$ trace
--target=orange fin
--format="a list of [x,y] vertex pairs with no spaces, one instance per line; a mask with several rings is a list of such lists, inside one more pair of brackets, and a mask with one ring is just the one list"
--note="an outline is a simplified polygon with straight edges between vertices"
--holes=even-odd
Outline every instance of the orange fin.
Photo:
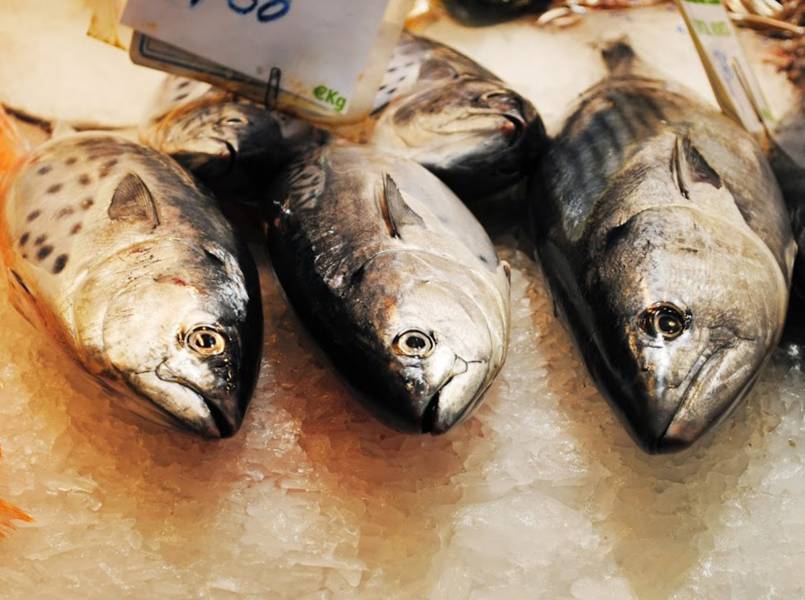
[[[0,540],[16,528],[12,522],[13,521],[33,522],[32,517],[17,507],[0,499]],[[2,457],[2,450],[0,447],[0,457]]]
[[28,146],[12,119],[0,104],[0,189],[8,175],[28,152]]
[[0,538],[2,538],[16,528],[12,522],[13,521],[33,522],[33,520],[31,516],[15,506],[0,499]]

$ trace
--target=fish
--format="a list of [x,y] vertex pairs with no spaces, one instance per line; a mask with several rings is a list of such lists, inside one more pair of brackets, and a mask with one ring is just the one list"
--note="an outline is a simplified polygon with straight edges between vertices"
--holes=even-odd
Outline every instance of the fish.
[[[14,521],[29,522],[33,521],[32,517],[27,513],[14,505],[0,498],[0,539],[6,537],[9,533],[15,529]],[[2,456],[2,449],[0,449],[0,459]]]
[[536,248],[558,312],[573,337],[594,382],[616,410],[639,445],[650,453],[674,452],[690,446],[741,402],[781,337],[786,311],[796,247],[777,182],[759,144],[735,123],[695,98],[694,92],[658,78],[623,39],[605,45],[602,54],[610,74],[582,95],[534,171],[530,194],[531,220]]
[[441,181],[415,162],[381,152],[376,148],[330,139],[301,152],[274,184],[267,207],[267,244],[274,269],[292,305],[341,374],[352,385],[371,412],[390,427],[404,432],[442,434],[469,416],[480,403],[506,358],[510,325],[510,298],[509,265],[500,259],[483,228],[464,205]]
[[774,128],[769,150],[770,163],[779,183],[784,199],[789,211],[793,233],[798,249],[793,278],[793,289],[801,301],[805,299],[805,103],[803,99],[804,91],[798,89],[797,102],[784,115]]
[[375,121],[369,141],[383,150],[418,162],[442,179],[462,200],[469,201],[485,197],[511,186],[525,177],[529,147],[525,142],[536,134],[528,129],[544,131],[538,112],[528,100],[505,84],[494,74],[464,55],[442,44],[404,31],[394,51],[374,104],[373,117]]
[[305,140],[314,126],[277,111],[269,110],[260,104],[205,83],[177,76],[168,76],[154,98],[139,129],[139,138],[142,143],[170,156],[216,192],[233,188],[243,194],[245,187],[259,187],[271,179],[283,162],[287,161],[298,140]]
[[324,132],[310,123],[279,111],[269,109],[258,103],[210,84],[170,74],[164,80],[145,112],[146,116],[139,125],[138,134],[140,142],[174,159],[208,187],[223,205],[230,207],[232,201],[247,205],[259,204],[262,193],[283,166],[302,148],[318,139]]
[[[541,129],[541,121],[533,105],[482,66],[449,47],[404,31],[393,53],[374,102],[372,115],[358,124],[329,127],[330,132],[374,145],[388,152],[414,160],[435,173],[465,201],[485,198],[524,180],[528,153],[526,129]],[[140,141],[174,158],[215,190],[232,186],[233,181],[247,181],[234,196],[249,196],[243,188],[262,189],[290,158],[322,136],[324,129],[205,84],[178,77],[169,77],[158,94],[140,129]]]
[[115,135],[86,132],[53,139],[30,151],[21,151],[8,115],[0,111],[0,168],[4,167],[0,197],[0,248],[14,306],[124,407],[164,425],[209,438],[229,437],[239,429],[256,381],[262,343],[262,313],[257,271],[252,257],[218,209],[214,199],[174,161],[146,147]]

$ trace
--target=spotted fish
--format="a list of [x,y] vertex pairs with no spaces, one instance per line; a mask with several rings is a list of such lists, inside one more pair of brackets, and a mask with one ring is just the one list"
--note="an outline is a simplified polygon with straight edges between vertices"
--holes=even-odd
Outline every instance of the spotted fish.
[[114,136],[84,133],[49,141],[31,153],[19,153],[8,118],[0,112],[0,168],[4,168],[0,233],[4,263],[15,305],[33,323],[40,326],[107,389],[129,407],[160,422],[210,437],[231,436],[239,427],[251,395],[258,368],[262,334],[262,319],[256,267],[211,198],[173,161],[138,144]]
[[283,172],[270,205],[268,241],[275,270],[294,307],[318,338],[336,366],[363,395],[369,407],[387,424],[404,431],[442,433],[469,415],[478,404],[503,363],[508,345],[510,308],[508,266],[500,260],[482,227],[461,203],[437,178],[415,163],[360,146],[332,142],[310,150]]
[[693,98],[693,93],[651,76],[627,44],[617,42],[607,46],[603,53],[611,75],[582,95],[551,147],[534,182],[533,217],[537,248],[557,306],[571,332],[598,387],[619,412],[639,443],[650,452],[667,452],[687,447],[730,411],[745,395],[780,338],[787,307],[795,247],[780,192],[762,151],[752,137],[725,117]]
[[499,78],[461,53],[431,40],[403,32],[388,66],[374,105],[375,124],[370,141],[384,150],[420,163],[438,176],[465,201],[492,194],[511,185],[524,177],[528,149],[525,143],[527,126],[542,132],[540,119],[530,102],[504,84]]

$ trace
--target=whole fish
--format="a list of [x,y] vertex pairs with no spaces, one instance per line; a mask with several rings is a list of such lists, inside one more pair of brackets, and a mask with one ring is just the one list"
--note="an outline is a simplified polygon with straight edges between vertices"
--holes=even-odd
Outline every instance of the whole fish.
[[256,380],[262,337],[262,316],[256,268],[250,256],[210,197],[173,161],[149,149],[119,137],[87,133],[51,140],[27,155],[14,158],[21,148],[4,113],[0,117],[0,165],[15,165],[5,171],[0,224],[3,257],[15,305],[32,323],[39,324],[103,385],[134,410],[165,424],[180,427],[207,437],[230,437],[239,428]]
[[611,74],[583,95],[543,160],[532,203],[537,248],[555,300],[598,387],[618,411],[639,443],[650,452],[674,451],[688,446],[743,399],[780,337],[786,312],[795,248],[779,188],[757,142],[737,125],[693,98],[693,93],[641,73],[646,70],[628,45],[618,41],[603,50]]
[[533,121],[539,123],[539,116],[530,102],[504,84],[499,78],[461,53],[431,40],[403,32],[393,54],[374,104],[375,123],[370,141],[384,150],[420,163],[438,176],[465,201],[489,195],[512,185],[524,177],[527,157],[526,130]]
[[365,147],[332,142],[311,149],[284,171],[270,205],[268,243],[274,268],[295,309],[318,338],[331,359],[356,389],[364,393],[367,404],[386,423],[402,431],[442,433],[469,415],[478,404],[504,362],[508,343],[510,310],[508,265],[500,260],[482,227],[448,188],[418,164]]
[[[446,182],[465,201],[499,192],[524,178],[526,162],[526,126],[540,119],[532,105],[482,66],[444,45],[403,32],[391,59],[375,101],[373,116],[363,123],[334,129],[340,135],[350,135],[357,129],[362,140],[422,164]],[[201,83],[170,76],[159,93],[140,132],[141,141],[173,157],[215,189],[221,181],[246,180],[259,189],[294,152],[320,133],[313,126]]]

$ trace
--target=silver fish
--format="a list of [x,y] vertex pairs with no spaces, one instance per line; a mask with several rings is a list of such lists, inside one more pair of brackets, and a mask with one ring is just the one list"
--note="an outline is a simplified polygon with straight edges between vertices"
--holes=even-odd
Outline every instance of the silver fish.
[[372,148],[333,142],[309,151],[283,173],[270,206],[268,241],[274,268],[292,303],[342,373],[363,394],[368,406],[386,423],[402,431],[443,433],[468,416],[478,404],[504,362],[508,343],[510,310],[508,266],[500,260],[482,227],[448,188],[418,164],[382,153]]
[[32,323],[43,326],[94,378],[132,409],[160,423],[189,430],[204,437],[228,437],[238,430],[250,399],[259,366],[262,332],[262,316],[256,269],[247,249],[238,240],[214,203],[175,162],[151,150],[115,136],[86,133],[49,141],[25,158],[13,174],[8,174],[1,223],[6,269],[15,304]]
[[311,125],[278,112],[267,110],[259,104],[201,82],[175,76],[169,76],[155,98],[140,129],[140,140],[147,145],[170,156],[206,183],[214,187],[246,181],[250,184],[270,179],[282,163],[290,157],[290,149],[313,129]]
[[593,379],[623,418],[638,442],[649,452],[672,452],[688,446],[735,407],[750,389],[760,369],[780,339],[788,301],[795,246],[780,191],[758,144],[736,124],[693,98],[693,93],[635,71],[646,71],[629,46],[618,41],[603,50],[611,75],[585,93],[552,144],[534,184],[542,183],[542,194],[535,194],[532,205],[537,248],[556,303],[578,345]]
[[465,201],[492,194],[511,185],[524,177],[527,155],[526,132],[529,127],[542,131],[540,118],[530,102],[508,87],[496,76],[467,57],[442,44],[403,32],[387,69],[385,77],[375,102],[375,124],[370,141],[383,149],[418,162],[436,174]]

